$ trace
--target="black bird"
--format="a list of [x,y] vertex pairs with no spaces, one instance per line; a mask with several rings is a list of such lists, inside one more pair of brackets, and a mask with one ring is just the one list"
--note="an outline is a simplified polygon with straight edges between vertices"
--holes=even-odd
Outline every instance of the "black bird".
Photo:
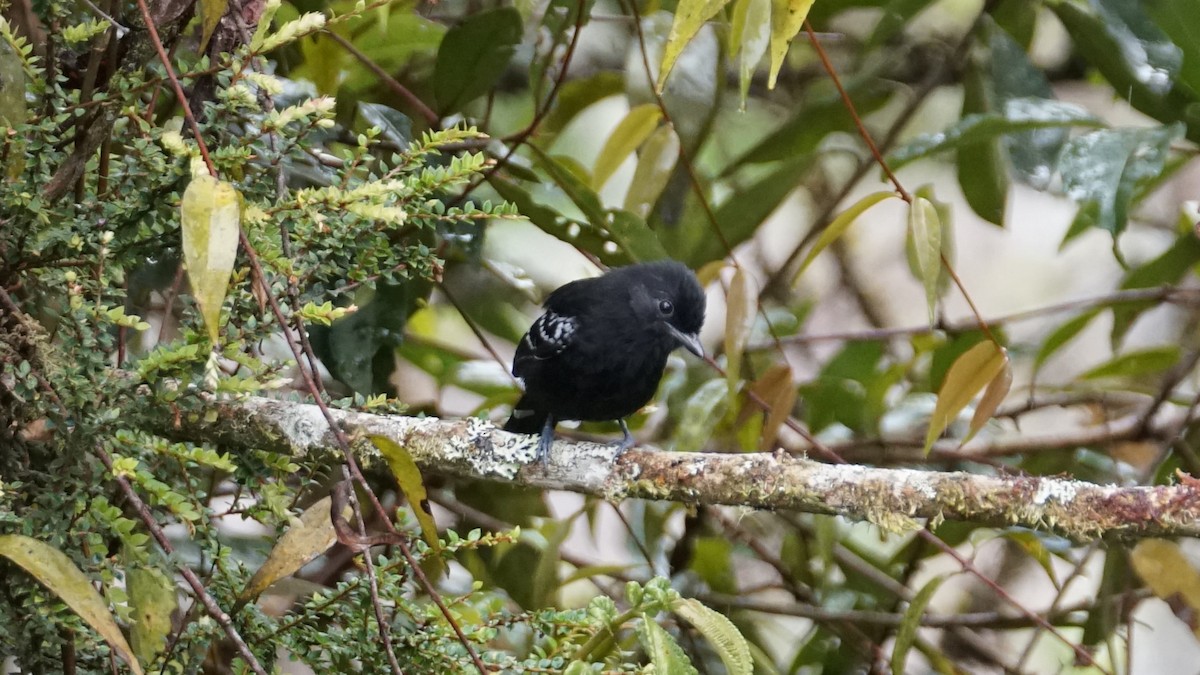
[[697,336],[704,322],[705,296],[697,278],[688,268],[678,262],[664,261],[632,265],[612,270],[603,276],[573,281],[552,292],[543,304],[544,311],[520,342],[513,363],[512,374],[524,381],[525,391],[504,428],[509,431],[531,434],[541,432],[537,453],[543,464],[549,455],[556,423],[562,420],[602,421],[617,420],[624,434],[619,453],[634,443],[624,419],[644,406],[655,393],[670,352],[681,345],[701,358],[705,354]]

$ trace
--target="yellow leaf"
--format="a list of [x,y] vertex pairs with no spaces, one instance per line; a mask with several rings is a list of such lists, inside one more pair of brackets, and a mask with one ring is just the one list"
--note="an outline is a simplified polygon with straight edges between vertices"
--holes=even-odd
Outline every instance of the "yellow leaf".
[[993,416],[995,412],[1010,391],[1013,379],[1013,373],[1010,361],[1005,353],[1003,367],[989,383],[975,410],[970,424],[968,433],[962,441],[962,445],[968,442]]
[[772,5],[771,36],[770,44],[771,60],[768,88],[773,89],[791,40],[798,34],[815,0],[773,0]]
[[794,276],[792,283],[796,283],[801,275],[819,254],[845,232],[848,228],[860,215],[871,207],[888,198],[897,196],[892,192],[881,191],[867,195],[839,214],[825,229],[818,238]]
[[938,283],[941,270],[941,224],[939,216],[934,206],[928,199],[917,197],[909,209],[909,229],[914,245],[914,250],[917,262],[918,272],[925,288],[929,318],[931,325],[935,320],[935,313],[938,291]]
[[[370,439],[383,455],[415,515],[422,532],[422,537],[429,546],[434,555],[429,560],[440,560],[436,554],[442,550],[436,525],[431,513],[427,494],[420,471],[409,452],[387,437],[372,435]],[[435,564],[438,577],[444,571],[440,562]]]
[[643,104],[630,110],[609,136],[597,158],[592,177],[592,188],[599,191],[628,156],[632,153],[655,131],[661,118],[661,111],[656,104]]
[[207,45],[220,20],[227,10],[229,0],[199,0],[200,11],[202,19],[202,33],[200,43],[198,49],[202,52]]
[[189,279],[211,341],[218,344],[221,307],[227,291],[237,252],[241,212],[241,196],[231,184],[206,175],[199,175],[193,179],[184,193],[181,204],[181,216],[183,247]]
[[336,541],[336,535],[331,516],[332,498],[327,496],[306,509],[294,523],[279,539],[263,564],[256,572],[238,597],[243,602],[256,597],[277,581],[293,574],[306,564],[329,549]]
[[991,341],[984,341],[977,344],[956,359],[949,369],[941,387],[924,444],[924,451],[928,453],[934,442],[945,430],[972,398],[999,375],[1008,361],[1006,351]]
[[[1200,612],[1200,574],[1176,543],[1157,539],[1147,539],[1138,543],[1131,554],[1131,561],[1135,571],[1157,597],[1169,601],[1183,601],[1192,616]],[[1200,639],[1200,626],[1192,626],[1194,636]]]
[[790,414],[796,398],[797,392],[791,368],[785,363],[777,363],[768,368],[751,386],[751,391],[770,406],[770,411],[761,429],[760,450],[769,451],[773,449],[780,429]]
[[727,298],[727,304],[725,338],[725,351],[727,358],[726,373],[731,384],[739,379],[742,356],[757,314],[757,289],[754,280],[742,267],[737,267],[731,283]]
[[663,56],[656,85],[657,90],[661,92],[668,76],[676,61],[685,47],[698,32],[704,23],[721,11],[730,0],[681,0],[676,8],[672,26],[663,52]]
[[144,672],[104,600],[89,580],[64,553],[40,541],[21,535],[0,535],[0,554],[21,567],[61,600],[108,643],[112,649],[122,660],[126,661],[133,672],[139,675]]

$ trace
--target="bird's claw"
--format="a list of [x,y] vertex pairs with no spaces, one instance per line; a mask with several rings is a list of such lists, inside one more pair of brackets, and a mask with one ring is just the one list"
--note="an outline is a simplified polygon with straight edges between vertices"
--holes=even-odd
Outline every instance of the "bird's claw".
[[553,416],[548,416],[541,433],[537,448],[537,456],[543,469],[547,466],[553,443],[555,422]]
[[619,419],[618,422],[623,433],[623,439],[617,443],[616,453],[614,459],[618,458],[627,450],[635,445],[636,441],[630,432],[624,419]]

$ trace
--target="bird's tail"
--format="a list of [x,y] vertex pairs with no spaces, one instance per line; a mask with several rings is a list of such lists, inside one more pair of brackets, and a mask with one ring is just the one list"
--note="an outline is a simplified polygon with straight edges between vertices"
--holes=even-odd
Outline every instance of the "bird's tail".
[[515,406],[512,414],[503,427],[507,431],[518,433],[533,434],[540,433],[550,413],[523,407],[524,399]]

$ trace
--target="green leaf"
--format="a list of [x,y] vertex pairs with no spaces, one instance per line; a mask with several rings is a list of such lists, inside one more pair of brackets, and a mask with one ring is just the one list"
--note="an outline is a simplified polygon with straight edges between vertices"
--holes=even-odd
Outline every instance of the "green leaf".
[[[1176,284],[1196,265],[1200,263],[1200,240],[1189,230],[1180,236],[1169,249],[1156,258],[1130,271],[1119,285],[1121,290],[1157,287]],[[1116,345],[1120,344],[1127,332],[1144,312],[1161,304],[1153,301],[1143,301],[1132,303],[1123,303],[1113,307],[1112,343]]]
[[634,175],[624,200],[624,209],[644,220],[650,215],[655,204],[670,181],[673,169],[679,157],[681,143],[671,124],[665,124],[658,127],[646,140],[642,145]]
[[156,568],[140,563],[132,563],[126,566],[125,575],[133,621],[130,631],[130,640],[133,651],[142,663],[152,663],[166,647],[166,640],[173,627],[172,615],[178,606],[175,583]]
[[64,603],[105,640],[116,654],[129,665],[130,670],[139,675],[143,673],[142,669],[103,598],[94,588],[90,579],[62,552],[38,540],[21,535],[0,535],[0,554],[22,568]]
[[773,89],[787,53],[790,42],[800,31],[815,0],[772,0],[770,47],[770,70],[768,78],[768,88]]
[[700,632],[720,657],[729,675],[751,675],[754,671],[748,642],[732,622],[724,615],[706,606],[697,600],[688,598],[678,598],[672,607],[672,611],[687,621]]
[[892,673],[901,673],[908,672],[906,665],[907,655],[916,639],[921,619],[929,603],[946,577],[939,576],[932,579],[921,588],[913,597],[896,632],[891,661]]
[[1042,343],[1035,357],[1033,369],[1036,373],[1047,360],[1075,337],[1099,314],[1101,310],[1097,309],[1085,312],[1069,320],[1050,333]]
[[331,517],[332,498],[327,496],[307,508],[293,523],[274,545],[266,560],[259,568],[238,596],[240,601],[245,602],[255,598],[276,582],[293,574],[306,564],[329,549],[337,540]]
[[918,196],[909,207],[908,228],[913,242],[918,272],[925,289],[930,325],[935,322],[939,280],[941,272],[941,241],[942,225],[938,214],[930,200]]
[[[975,213],[989,222],[1003,227],[1010,183],[1007,156],[1001,136],[972,143],[964,143],[958,149],[955,165],[958,181],[967,202]],[[991,111],[991,100],[985,80],[985,69],[976,58],[970,58],[964,77],[964,100],[962,110],[963,119],[975,114],[984,114]]]
[[1163,169],[1171,142],[1183,137],[1184,125],[1177,123],[1162,127],[1101,130],[1071,139],[1064,149],[1059,165],[1065,193],[1080,204],[1079,220],[1088,226],[1104,229],[1116,237],[1124,230],[1135,192],[1140,185],[1155,178]]
[[837,215],[821,234],[818,238],[793,277],[792,284],[796,284],[802,274],[821,252],[840,237],[858,217],[868,209],[886,199],[896,197],[895,192],[879,191],[867,195]]
[[1177,83],[1188,88],[1191,99],[1200,99],[1200,16],[1194,0],[1155,0],[1142,3],[1142,7],[1153,18],[1155,25],[1167,34],[1175,46],[1181,50],[1183,57]]
[[1182,52],[1145,13],[1144,7],[1149,4],[1128,0],[1083,0],[1049,3],[1049,8],[1053,10],[1069,33],[1076,49],[1100,72],[1122,99],[1138,110],[1162,122],[1186,121],[1192,126],[1188,136],[1194,141],[1200,139],[1200,127],[1195,125],[1197,112],[1191,105],[1197,101],[1182,88],[1173,88],[1182,63]]
[[642,262],[665,259],[670,257],[655,233],[644,220],[629,212],[620,210],[614,210],[607,213],[606,224],[607,234],[632,260]]
[[863,47],[864,54],[882,46],[902,31],[912,18],[925,9],[934,0],[892,0],[882,6],[879,19]]
[[692,666],[685,653],[670,635],[660,626],[655,622],[653,616],[646,614],[641,614],[641,620],[637,624],[637,635],[653,666],[655,675],[698,675],[698,671]]
[[348,385],[356,392],[374,394],[386,392],[391,385],[388,380],[395,368],[394,351],[402,341],[408,318],[429,295],[433,286],[423,280],[409,280],[402,283],[388,283],[379,285],[374,292],[365,289],[354,298],[359,307],[357,311],[335,322],[328,328],[314,326],[311,331],[314,346],[319,356],[335,377]]
[[674,447],[680,450],[693,451],[701,449],[706,442],[711,439],[713,430],[724,415],[725,410],[728,406],[731,392],[727,381],[723,379],[713,379],[700,386],[691,396],[684,405],[675,439]]
[[359,113],[368,124],[380,129],[382,137],[399,148],[406,148],[413,139],[412,130],[412,121],[408,116],[395,109],[382,104],[365,101],[359,101],[357,105]]
[[889,154],[887,161],[893,169],[942,151],[956,149],[1017,132],[1042,129],[1064,128],[1080,126],[1095,127],[1102,126],[1102,122],[1077,105],[1042,99],[1013,99],[1006,103],[1003,111],[983,114],[968,115],[944,132],[920,135]]
[[539,130],[539,138],[546,139],[548,134],[551,138],[560,131],[581,112],[593,104],[605,98],[623,93],[625,85],[624,78],[618,72],[604,71],[591,76],[576,80],[568,80],[560,88],[555,98],[554,106]]
[[1119,355],[1081,375],[1081,379],[1122,378],[1134,378],[1161,372],[1179,363],[1180,347],[1172,345],[1132,351]]
[[228,287],[238,248],[242,203],[242,197],[233,185],[207,175],[193,177],[181,200],[181,223],[183,250],[190,284],[200,310],[210,341],[215,345],[219,343],[220,327],[220,312]]
[[1008,361],[1007,351],[990,341],[986,340],[977,344],[955,360],[947,373],[940,389],[924,443],[924,450],[927,454],[934,443],[974,396],[988,385],[1001,373]]
[[754,73],[769,45],[771,34],[772,0],[737,0],[733,13],[733,26],[731,31],[737,40],[731,50],[731,56],[737,55],[739,59],[739,98],[740,106],[744,111]]
[[490,90],[505,70],[521,38],[523,29],[520,15],[515,8],[502,7],[477,13],[447,31],[439,47],[433,80],[434,92],[441,113],[446,114],[459,110],[466,104]]
[[599,191],[631,153],[632,153],[654,132],[662,118],[662,113],[657,104],[648,103],[633,108],[618,124],[608,138],[597,157],[592,176],[592,188]]
[[605,230],[597,227],[588,221],[568,217],[546,204],[544,200],[535,199],[529,192],[516,184],[493,174],[488,182],[504,200],[515,205],[520,213],[543,231],[571,244],[593,256],[609,267],[626,265],[635,261],[626,250],[608,244],[613,241],[611,235]]

